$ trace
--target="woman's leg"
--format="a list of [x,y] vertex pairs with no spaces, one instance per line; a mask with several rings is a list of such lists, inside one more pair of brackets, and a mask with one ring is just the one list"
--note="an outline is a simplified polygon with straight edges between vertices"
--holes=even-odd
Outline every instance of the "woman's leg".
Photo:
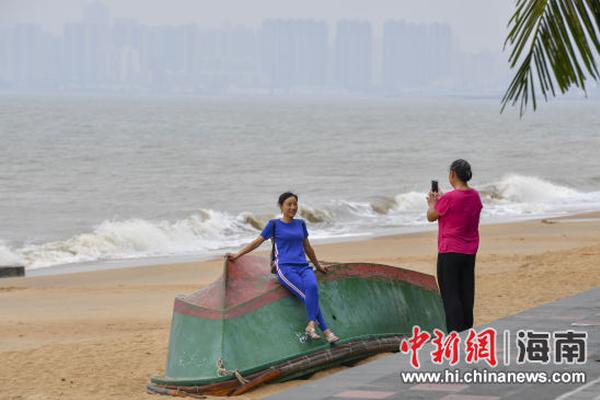
[[318,289],[317,282],[311,267],[281,267],[277,266],[277,274],[279,282],[293,294],[303,301],[307,312],[309,321],[316,321],[324,332],[327,328],[318,304]]
[[304,284],[301,276],[298,272],[298,269],[294,267],[276,266],[276,270],[278,279],[281,285],[287,289],[293,294],[304,302],[305,302]]
[[460,291],[461,287],[461,261],[463,255],[454,253],[438,254],[437,265],[437,277],[446,316],[447,332],[455,331],[459,332],[463,330],[464,323],[463,306],[461,300],[461,295]]
[[460,299],[462,304],[463,312],[463,323],[462,330],[466,330],[473,327],[473,314],[474,302],[475,280],[474,267],[475,269],[475,255],[465,255],[465,260],[462,265],[461,276]]
[[319,305],[319,297],[317,280],[311,267],[304,267],[301,272],[304,285],[305,295],[305,304],[309,319],[312,321],[317,321],[320,328],[323,331],[327,330],[327,326],[323,318]]

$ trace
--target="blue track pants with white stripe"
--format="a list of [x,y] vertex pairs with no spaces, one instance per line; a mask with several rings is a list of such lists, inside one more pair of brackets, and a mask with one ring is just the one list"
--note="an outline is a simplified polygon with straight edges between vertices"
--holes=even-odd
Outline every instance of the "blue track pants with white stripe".
[[277,274],[279,282],[292,293],[303,301],[307,312],[309,321],[316,321],[323,332],[328,329],[323,317],[319,305],[319,297],[317,280],[311,266],[307,265],[292,265],[277,265]]

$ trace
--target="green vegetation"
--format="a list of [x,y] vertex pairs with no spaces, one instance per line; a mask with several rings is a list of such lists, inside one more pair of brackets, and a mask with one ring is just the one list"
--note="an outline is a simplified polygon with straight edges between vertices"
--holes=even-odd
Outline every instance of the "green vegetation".
[[520,116],[525,113],[530,98],[534,112],[537,107],[536,94],[539,90],[547,102],[548,94],[556,97],[557,88],[563,94],[573,85],[586,92],[585,80],[590,77],[598,81],[600,76],[597,66],[597,57],[600,52],[600,0],[517,0],[515,12],[508,24],[510,29],[504,46],[508,44],[513,48],[508,61],[512,69],[520,62],[517,71],[502,100],[502,112],[509,103],[513,105],[520,101]]

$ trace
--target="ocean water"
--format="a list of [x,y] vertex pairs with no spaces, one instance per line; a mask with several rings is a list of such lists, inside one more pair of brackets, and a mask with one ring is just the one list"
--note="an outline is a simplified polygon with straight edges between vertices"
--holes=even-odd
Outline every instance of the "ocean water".
[[125,98],[81,96],[0,96],[0,264],[23,264],[30,270],[73,263],[164,257],[205,257],[225,253],[255,237],[264,223],[279,213],[275,202],[280,193],[291,189],[300,195],[301,217],[307,220],[313,241],[338,240],[436,228],[425,221],[425,195],[432,179],[439,179],[442,191],[449,190],[447,165],[457,157],[471,161],[474,175],[471,185],[480,191],[484,201],[483,224],[573,213],[600,209],[600,103],[591,101],[552,102],[521,120],[513,110],[500,116],[498,100],[469,99],[324,99],[248,98],[238,100],[218,98]]

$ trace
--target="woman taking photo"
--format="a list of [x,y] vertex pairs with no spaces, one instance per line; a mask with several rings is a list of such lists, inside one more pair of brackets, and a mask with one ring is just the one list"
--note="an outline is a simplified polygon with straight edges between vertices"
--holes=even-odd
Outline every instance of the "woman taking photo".
[[278,280],[288,290],[304,302],[308,316],[308,323],[305,329],[307,335],[310,339],[317,340],[321,338],[316,330],[317,326],[322,330],[327,342],[334,343],[340,339],[327,327],[320,310],[317,281],[313,271],[306,259],[306,254],[317,270],[327,273],[327,266],[321,266],[309,241],[307,228],[303,220],[294,219],[298,209],[298,196],[290,192],[286,192],[279,197],[278,202],[282,215],[280,219],[270,220],[258,237],[235,254],[227,254],[226,256],[229,260],[234,261],[241,256],[248,253],[257,248],[267,239],[274,238],[274,264]]
[[438,220],[438,242],[437,277],[446,316],[447,331],[462,331],[473,327],[473,315],[475,280],[474,273],[475,259],[479,244],[479,235],[478,228],[482,203],[477,191],[469,187],[467,182],[472,178],[471,166],[466,160],[458,159],[451,164],[449,174],[449,183],[455,189],[443,195],[436,192],[429,192],[427,199],[428,204],[427,219],[431,222]]

